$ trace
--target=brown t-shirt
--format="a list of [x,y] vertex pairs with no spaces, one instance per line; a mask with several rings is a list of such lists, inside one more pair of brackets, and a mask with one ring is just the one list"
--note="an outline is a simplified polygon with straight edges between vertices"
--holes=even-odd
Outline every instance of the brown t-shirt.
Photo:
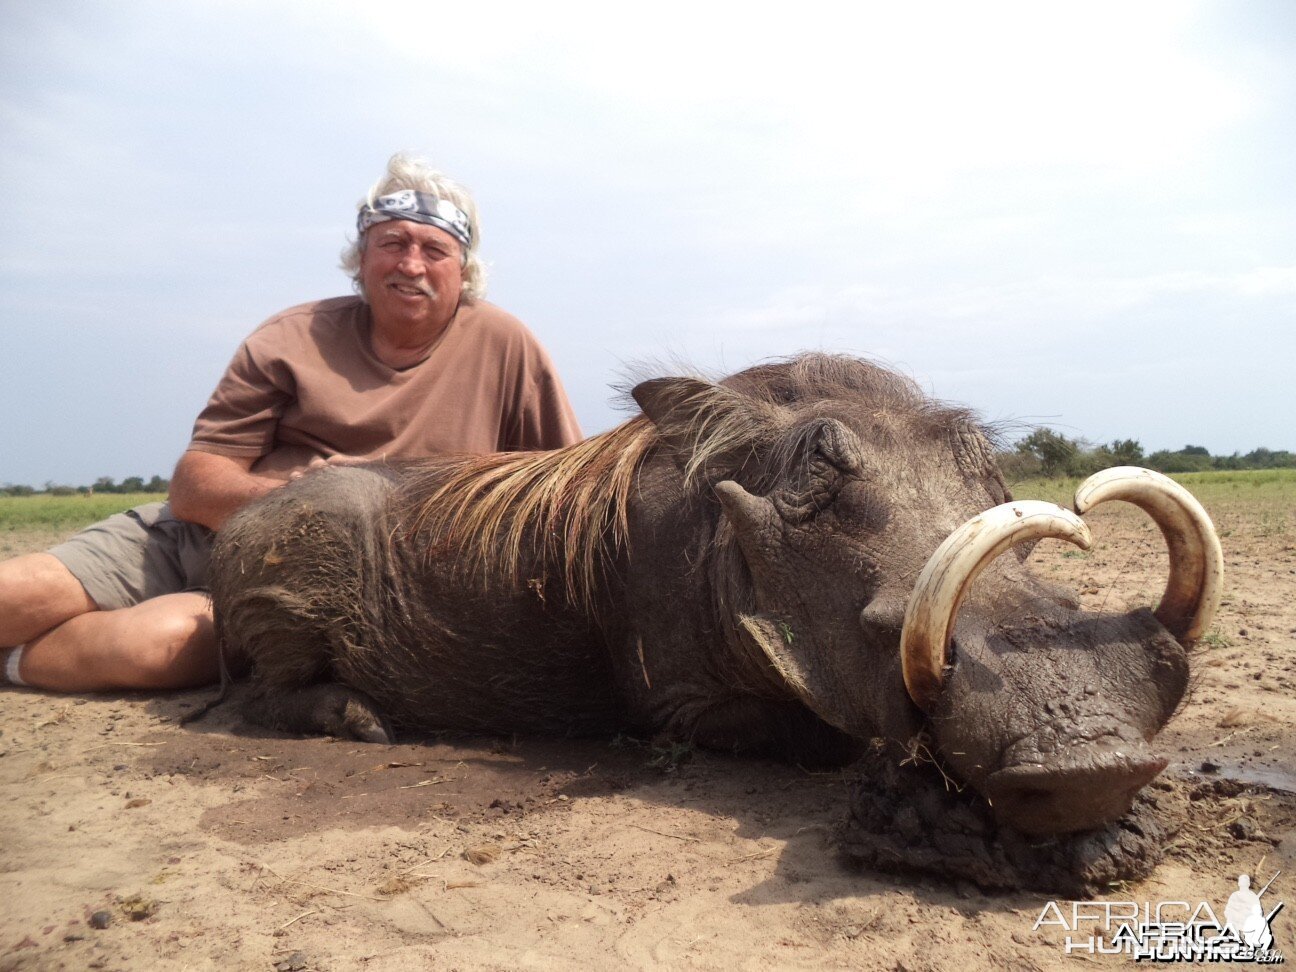
[[425,360],[400,371],[383,364],[372,352],[369,341],[371,310],[356,296],[302,304],[270,318],[244,341],[196,422],[189,449],[237,457],[258,457],[252,471],[281,477],[319,457],[416,458],[444,452],[478,453],[556,448],[581,440],[579,425],[547,353],[519,320],[494,306],[480,301],[462,305]]

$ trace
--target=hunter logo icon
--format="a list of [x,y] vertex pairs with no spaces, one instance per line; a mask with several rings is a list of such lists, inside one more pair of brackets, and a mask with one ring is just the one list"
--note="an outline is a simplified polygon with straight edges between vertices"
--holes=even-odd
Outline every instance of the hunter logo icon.
[[1238,877],[1238,890],[1232,893],[1225,907],[1226,935],[1231,931],[1242,942],[1258,951],[1267,951],[1274,941],[1269,923],[1283,906],[1281,901],[1266,915],[1260,899],[1277,877],[1277,873],[1258,893],[1250,890],[1250,877],[1244,873]]
[[1251,890],[1249,875],[1238,875],[1238,889],[1231,894],[1221,914],[1208,901],[1171,900],[1153,901],[1112,900],[1072,901],[1068,910],[1052,900],[1046,904],[1032,929],[1055,926],[1068,933],[1062,943],[1065,954],[1124,955],[1137,961],[1165,963],[1230,963],[1283,964],[1286,957],[1275,946],[1270,924],[1285,905],[1280,900],[1266,913],[1262,898],[1282,872],[1278,872],[1257,892]]

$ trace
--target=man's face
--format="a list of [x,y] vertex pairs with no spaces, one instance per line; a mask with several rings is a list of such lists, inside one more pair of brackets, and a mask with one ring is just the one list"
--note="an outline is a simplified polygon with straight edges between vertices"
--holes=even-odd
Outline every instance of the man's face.
[[377,326],[385,328],[438,330],[448,324],[458,305],[462,284],[461,249],[458,240],[439,228],[402,219],[393,219],[374,225],[366,232],[361,261],[361,280]]

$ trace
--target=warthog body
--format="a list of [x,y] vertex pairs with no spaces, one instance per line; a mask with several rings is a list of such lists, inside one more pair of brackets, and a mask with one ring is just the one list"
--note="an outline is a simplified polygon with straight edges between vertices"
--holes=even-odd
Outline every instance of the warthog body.
[[217,539],[212,585],[218,631],[226,650],[247,654],[253,670],[252,719],[271,726],[384,740],[392,729],[462,729],[512,733],[661,733],[715,748],[771,751],[797,760],[844,760],[872,736],[886,739],[893,753],[927,754],[989,797],[1001,819],[1032,832],[1066,832],[1112,821],[1165,764],[1147,745],[1181,700],[1187,676],[1186,650],[1149,611],[1092,615],[1033,577],[1014,555],[994,560],[962,600],[939,694],[920,710],[907,693],[899,645],[909,594],[933,550],[970,517],[1010,500],[984,434],[968,412],[929,401],[907,380],[867,362],[809,354],[742,372],[717,385],[686,378],[656,379],[633,390],[644,414],[603,435],[552,453],[437,458],[403,468],[329,467],[269,495],[233,518]]

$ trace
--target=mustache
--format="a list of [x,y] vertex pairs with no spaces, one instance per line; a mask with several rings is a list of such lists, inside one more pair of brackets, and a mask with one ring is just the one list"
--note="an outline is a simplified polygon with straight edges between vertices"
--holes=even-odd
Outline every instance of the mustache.
[[384,285],[396,284],[415,289],[430,298],[436,298],[437,294],[434,288],[423,279],[409,277],[399,273],[393,273],[384,279]]

